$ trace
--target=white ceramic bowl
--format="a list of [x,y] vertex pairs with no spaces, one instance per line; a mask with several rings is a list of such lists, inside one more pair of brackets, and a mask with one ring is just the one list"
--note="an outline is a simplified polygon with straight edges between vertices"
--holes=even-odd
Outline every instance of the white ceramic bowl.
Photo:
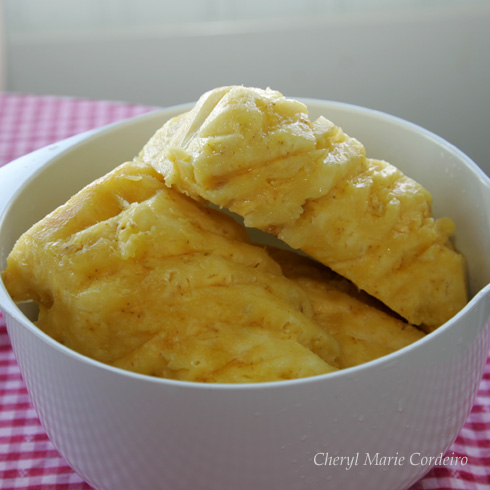
[[[368,155],[389,161],[426,186],[433,193],[435,215],[449,215],[457,222],[456,246],[467,255],[472,299],[465,309],[430,336],[398,352],[365,365],[335,373],[301,380],[241,385],[211,385],[156,379],[112,368],[72,352],[40,332],[28,319],[30,313],[19,310],[0,283],[0,303],[18,362],[34,405],[50,439],[69,464],[93,487],[100,490],[140,490],[177,489],[250,490],[330,488],[392,490],[407,488],[429,471],[438,456],[451,445],[468,416],[482,376],[489,345],[490,283],[490,181],[472,161],[449,143],[415,125],[381,113],[344,104],[306,100],[313,118],[320,112],[366,144]],[[3,270],[9,251],[21,233],[87,183],[134,156],[150,136],[168,118],[190,107],[179,106],[89,132],[27,155],[0,169],[0,266]]]

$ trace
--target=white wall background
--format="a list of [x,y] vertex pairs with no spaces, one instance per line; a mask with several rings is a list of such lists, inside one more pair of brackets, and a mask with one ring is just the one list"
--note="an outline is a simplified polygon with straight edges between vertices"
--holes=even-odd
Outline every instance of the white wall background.
[[276,88],[287,96],[331,99],[358,104],[392,113],[421,125],[455,143],[490,174],[489,137],[490,117],[490,0],[178,0],[3,0],[5,59],[5,88],[9,91],[65,95],[127,101],[164,106],[196,100],[205,90],[224,84],[241,84]]

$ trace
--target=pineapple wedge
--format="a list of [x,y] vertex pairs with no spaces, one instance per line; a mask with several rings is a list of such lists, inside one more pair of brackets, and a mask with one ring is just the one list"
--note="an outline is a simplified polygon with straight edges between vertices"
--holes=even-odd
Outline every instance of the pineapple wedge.
[[241,215],[246,226],[255,227],[275,235],[293,248],[300,249],[350,280],[360,289],[374,296],[408,321],[430,332],[448,320],[467,303],[464,259],[452,248],[449,238],[455,228],[449,218],[433,219],[431,208],[431,196],[427,190],[388,163],[366,157],[363,145],[323,116],[310,122],[307,107],[299,101],[287,99],[278,91],[232,86],[215,89],[203,95],[192,110],[169,121],[148,141],[138,157],[164,176],[166,184],[198,200],[204,199]]
[[425,336],[424,332],[402,320],[372,297],[360,291],[351,283],[316,261],[292,252],[278,249],[270,249],[269,253],[281,266],[284,275],[297,283],[307,294],[312,305],[314,320],[337,340],[340,350],[338,361],[339,368],[343,369],[365,363],[389,354],[409,345]]
[[3,279],[14,301],[35,301],[41,307],[37,326],[56,340],[72,349],[99,361],[143,374],[189,381],[216,382],[246,382],[269,381],[303,377],[335,371],[339,351],[337,342],[312,319],[313,313],[306,293],[298,286],[284,277],[278,264],[270,258],[264,249],[250,244],[243,228],[226,215],[208,208],[166,186],[160,174],[141,162],[127,162],[88,186],[21,236],[9,256]]

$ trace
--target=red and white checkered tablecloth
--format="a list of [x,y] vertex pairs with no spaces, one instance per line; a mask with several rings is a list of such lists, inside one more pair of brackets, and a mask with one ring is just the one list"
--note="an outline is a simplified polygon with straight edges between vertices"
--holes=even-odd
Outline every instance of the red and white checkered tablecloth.
[[[29,397],[11,348],[4,321],[0,313],[0,490],[91,490],[67,464],[50,442],[40,423]],[[150,111],[153,107],[117,102],[88,100],[63,97],[0,93],[0,166],[27,153],[60,140],[93,128]],[[456,471],[447,466],[436,467],[410,490],[449,489],[481,490],[490,489],[490,362],[489,358],[477,398],[467,421],[447,455],[468,457],[468,464]]]

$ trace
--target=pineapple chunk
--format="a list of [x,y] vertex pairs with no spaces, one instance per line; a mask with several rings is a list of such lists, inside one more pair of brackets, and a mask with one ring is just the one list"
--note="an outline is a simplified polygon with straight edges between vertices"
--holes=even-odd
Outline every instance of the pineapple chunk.
[[9,256],[2,280],[15,301],[36,301],[40,308],[38,326],[57,341],[96,360],[143,374],[190,381],[235,382],[269,381],[303,377],[335,371],[338,353],[338,343],[312,319],[312,309],[306,294],[302,289],[284,277],[278,264],[270,258],[264,249],[250,244],[243,228],[226,215],[208,208],[165,186],[160,175],[150,167],[139,162],[127,162],[88,186],[21,236]]
[[448,218],[434,219],[431,210],[431,197],[427,190],[388,163],[366,157],[363,145],[323,116],[311,122],[305,104],[284,97],[277,91],[233,86],[215,89],[203,95],[192,110],[166,123],[149,141],[141,151],[139,158],[152,166],[164,176],[166,184],[198,200],[204,199],[241,215],[246,226],[255,227],[273,234],[294,248],[302,250],[353,282],[357,287],[376,297],[411,323],[432,331],[456,314],[467,302],[464,259],[452,248],[449,238],[455,228]]
[[339,368],[343,369],[365,363],[389,354],[409,345],[425,336],[422,331],[398,317],[372,297],[360,291],[351,283],[319,263],[295,253],[277,249],[270,249],[270,255],[281,265],[284,275],[297,283],[307,294],[312,305],[315,321],[333,336],[339,344],[340,352],[338,360]]

